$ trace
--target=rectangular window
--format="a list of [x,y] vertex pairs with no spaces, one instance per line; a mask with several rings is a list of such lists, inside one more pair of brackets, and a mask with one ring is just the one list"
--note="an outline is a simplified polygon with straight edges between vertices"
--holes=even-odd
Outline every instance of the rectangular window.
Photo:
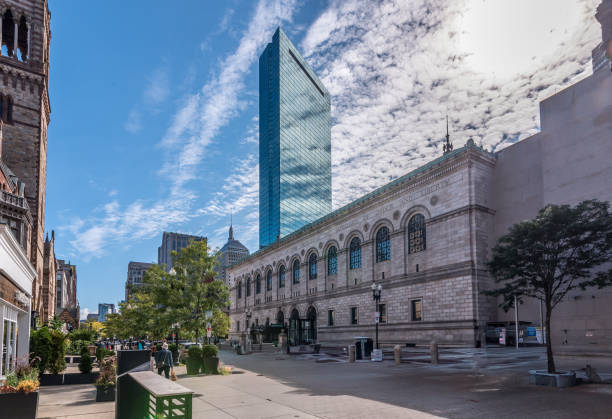
[[333,326],[334,324],[334,310],[330,310],[332,309],[328,310],[328,326]]
[[236,331],[239,332],[240,332],[240,321],[237,321],[236,324]]
[[416,299],[411,301],[411,317],[412,321],[421,321],[422,319],[422,300],[420,299]]
[[379,304],[379,308],[378,306],[379,312],[379,322],[382,323],[387,323],[387,317],[386,304]]
[[358,324],[358,308],[356,307],[351,307],[351,324],[355,325]]

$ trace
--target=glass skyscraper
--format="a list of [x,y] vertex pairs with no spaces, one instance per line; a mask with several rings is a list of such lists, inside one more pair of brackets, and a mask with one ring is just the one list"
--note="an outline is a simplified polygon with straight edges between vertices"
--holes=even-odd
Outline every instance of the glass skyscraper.
[[331,212],[331,125],[329,93],[282,30],[278,28],[273,37],[272,42],[268,44],[259,59],[259,109],[260,119],[259,156],[260,206],[259,211],[260,247],[265,247],[305,225]]

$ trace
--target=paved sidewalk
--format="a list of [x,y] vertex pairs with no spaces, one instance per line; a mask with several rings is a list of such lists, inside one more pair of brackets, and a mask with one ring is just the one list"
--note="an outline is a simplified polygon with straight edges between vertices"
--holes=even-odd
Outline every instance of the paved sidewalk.
[[110,419],[115,417],[115,406],[114,402],[95,402],[96,392],[96,388],[90,384],[82,385],[48,386],[41,387],[39,393],[38,419],[56,418],[59,419],[78,419],[82,418],[93,419]]
[[181,379],[180,383],[196,392],[193,403],[194,418],[247,418],[251,419],[276,418],[385,418],[430,419],[440,417],[412,409],[349,395],[315,395],[253,372],[238,369],[232,375],[223,377],[218,376],[192,377]]

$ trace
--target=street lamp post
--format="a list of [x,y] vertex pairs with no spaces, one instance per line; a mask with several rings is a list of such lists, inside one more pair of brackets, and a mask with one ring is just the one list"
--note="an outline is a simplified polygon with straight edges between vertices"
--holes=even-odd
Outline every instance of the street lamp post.
[[371,287],[373,294],[373,298],[375,302],[376,330],[376,349],[380,349],[379,346],[378,333],[379,319],[380,315],[379,310],[379,303],[381,296],[382,284],[377,284],[373,280]]

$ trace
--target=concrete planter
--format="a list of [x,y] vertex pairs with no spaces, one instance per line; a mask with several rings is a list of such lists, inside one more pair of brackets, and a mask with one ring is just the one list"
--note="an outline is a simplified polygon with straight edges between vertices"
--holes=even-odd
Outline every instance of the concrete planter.
[[555,387],[562,388],[574,386],[576,383],[576,377],[574,371],[561,371],[557,373],[548,373],[547,370],[530,370],[529,372],[530,376],[529,380],[530,384],[550,386]]
[[37,411],[39,394],[38,391],[27,393],[0,393],[0,411],[3,414],[9,415],[6,417],[29,419],[35,419],[37,415]]
[[96,402],[102,402],[115,401],[115,386],[96,386],[97,390],[96,395]]
[[206,373],[207,374],[218,374],[219,357],[210,357],[208,358],[203,358],[202,372]]

